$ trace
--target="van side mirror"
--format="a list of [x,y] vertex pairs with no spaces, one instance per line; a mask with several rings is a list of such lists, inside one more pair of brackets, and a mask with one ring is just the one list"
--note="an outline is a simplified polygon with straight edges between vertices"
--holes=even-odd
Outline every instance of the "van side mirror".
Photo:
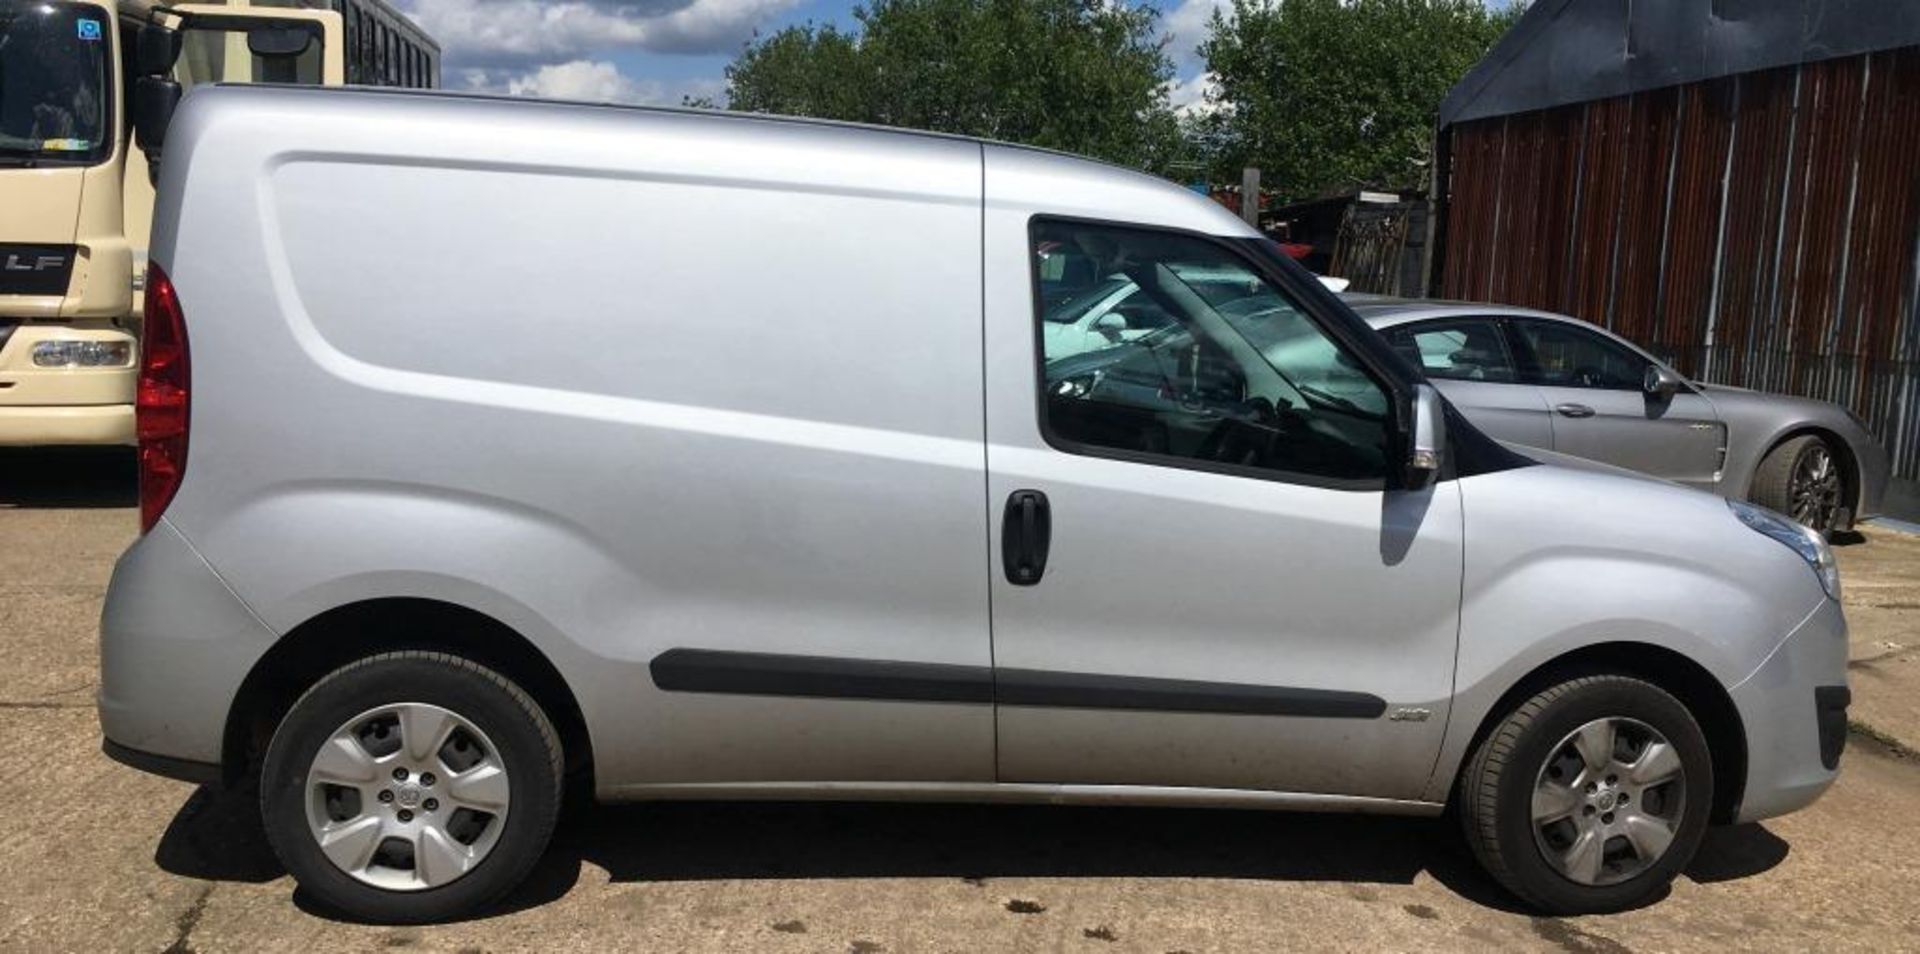
[[130,104],[137,143],[147,156],[150,178],[157,183],[161,156],[168,128],[182,95],[182,88],[178,82],[165,75],[143,75],[136,80]]
[[305,52],[311,44],[312,37],[306,30],[294,27],[265,25],[252,28],[246,34],[249,52],[256,57],[269,60],[279,58],[295,57]]
[[1684,382],[1677,374],[1659,364],[1649,364],[1644,377],[1643,388],[1647,394],[1663,400],[1671,397],[1683,387]]
[[1432,384],[1422,383],[1415,386],[1409,417],[1410,427],[1407,458],[1405,462],[1405,486],[1409,489],[1421,489],[1436,480],[1443,465],[1447,438],[1443,401]]

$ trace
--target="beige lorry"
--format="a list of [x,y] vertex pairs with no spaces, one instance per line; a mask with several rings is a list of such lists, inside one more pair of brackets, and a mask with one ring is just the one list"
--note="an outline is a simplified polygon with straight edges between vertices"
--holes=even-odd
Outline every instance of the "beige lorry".
[[[439,51],[431,39],[381,0],[314,0],[300,5],[198,4],[160,6],[141,0],[0,0],[0,445],[132,444],[141,294],[154,194],[145,144],[159,155],[155,117],[137,115],[155,87],[179,92],[209,82],[352,83],[425,87],[437,86]],[[156,141],[136,144],[135,126]]]

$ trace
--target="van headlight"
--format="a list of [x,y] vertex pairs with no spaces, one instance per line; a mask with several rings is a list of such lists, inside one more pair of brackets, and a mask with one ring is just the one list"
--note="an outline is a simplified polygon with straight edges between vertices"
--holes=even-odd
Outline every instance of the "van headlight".
[[69,368],[124,367],[131,363],[132,350],[131,343],[124,341],[80,340],[46,340],[36,344],[32,353],[33,366],[44,368]]
[[1817,576],[1825,592],[1836,601],[1841,598],[1841,584],[1838,569],[1830,547],[1818,532],[1763,508],[1741,501],[1729,499],[1725,502],[1737,518],[1749,528],[1786,546],[1804,559]]

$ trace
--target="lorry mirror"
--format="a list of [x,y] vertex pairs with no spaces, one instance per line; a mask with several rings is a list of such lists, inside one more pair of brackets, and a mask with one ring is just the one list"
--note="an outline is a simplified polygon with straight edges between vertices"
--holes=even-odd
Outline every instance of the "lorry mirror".
[[181,51],[182,37],[178,31],[155,23],[141,24],[136,41],[136,66],[138,74],[144,76],[163,76],[170,74]]
[[307,50],[311,42],[311,35],[301,28],[268,25],[255,27],[247,31],[247,43],[251,55],[264,59],[272,59],[298,56]]
[[146,75],[136,79],[131,100],[136,140],[147,156],[151,178],[157,182],[160,159],[168,128],[182,95],[182,88],[178,82],[166,76]]

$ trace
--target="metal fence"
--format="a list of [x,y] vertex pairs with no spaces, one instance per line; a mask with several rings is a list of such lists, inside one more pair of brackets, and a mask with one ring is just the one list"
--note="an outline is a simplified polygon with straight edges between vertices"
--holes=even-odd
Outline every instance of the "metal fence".
[[1859,414],[1890,449],[1898,476],[1920,479],[1920,48],[1912,47],[1739,75],[1534,112],[1463,123],[1452,127],[1439,290],[1448,297],[1511,303],[1574,314],[1630,337],[1699,379],[1833,400]]
[[1348,203],[1341,220],[1327,274],[1350,280],[1350,291],[1397,296],[1417,296],[1425,281],[1423,251],[1426,234],[1427,204],[1423,199],[1392,202],[1356,201]]

